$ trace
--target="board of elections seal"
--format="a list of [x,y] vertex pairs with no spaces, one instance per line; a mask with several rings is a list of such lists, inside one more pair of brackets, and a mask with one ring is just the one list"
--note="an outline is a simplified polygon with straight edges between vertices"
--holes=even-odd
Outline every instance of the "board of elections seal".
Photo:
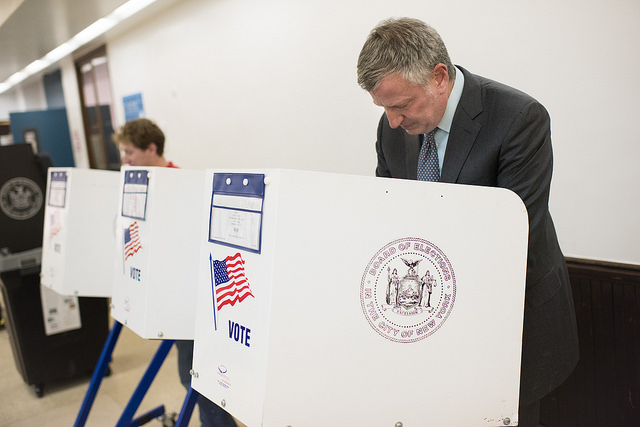
[[409,237],[396,240],[387,244],[374,255],[366,267],[361,280],[360,299],[363,312],[370,325],[378,334],[392,341],[406,343],[414,342],[427,338],[441,328],[451,313],[454,305],[456,294],[456,282],[453,268],[447,256],[434,244],[424,239]]
[[0,209],[9,217],[16,220],[28,220],[38,213],[43,204],[43,197],[42,192],[37,184],[29,178],[19,177],[6,181],[0,190]]

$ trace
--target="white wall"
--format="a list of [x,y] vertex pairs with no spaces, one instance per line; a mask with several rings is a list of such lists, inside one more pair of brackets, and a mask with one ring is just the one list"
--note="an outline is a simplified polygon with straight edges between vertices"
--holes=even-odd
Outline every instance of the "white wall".
[[539,0],[535,1],[477,0],[430,1],[346,0],[184,0],[136,28],[116,36],[107,44],[118,124],[124,121],[122,96],[142,92],[146,115],[158,122],[168,136],[167,157],[183,167],[201,169],[212,167],[245,168],[292,168],[372,176],[375,166],[375,129],[381,112],[356,84],[355,69],[357,55],[371,27],[388,16],[413,16],[436,26],[449,48],[452,60],[472,71],[517,87],[540,99],[552,115],[555,167],[551,206],[562,246],[567,256],[640,264],[639,143],[635,124],[640,96],[640,3],[634,0]]
[[9,113],[15,111],[16,105],[17,107],[18,102],[15,89],[14,91],[10,91],[0,94],[0,121],[9,120]]
[[9,120],[9,114],[15,112],[19,112],[37,110],[43,110],[47,109],[46,99],[43,82],[41,78],[32,78],[6,92],[0,95],[0,120]]

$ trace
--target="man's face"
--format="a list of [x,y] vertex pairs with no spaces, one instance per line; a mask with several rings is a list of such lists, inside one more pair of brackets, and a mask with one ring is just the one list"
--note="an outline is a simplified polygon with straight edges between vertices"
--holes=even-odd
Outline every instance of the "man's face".
[[436,78],[432,78],[427,86],[414,85],[399,75],[391,75],[382,79],[378,87],[370,93],[375,104],[384,108],[391,128],[401,127],[409,134],[414,135],[427,133],[434,129],[441,120],[446,109],[448,94],[444,95]]
[[152,143],[145,151],[135,146],[129,141],[124,141],[120,143],[121,157],[121,163],[133,166],[150,166],[154,164],[155,156],[155,147]]

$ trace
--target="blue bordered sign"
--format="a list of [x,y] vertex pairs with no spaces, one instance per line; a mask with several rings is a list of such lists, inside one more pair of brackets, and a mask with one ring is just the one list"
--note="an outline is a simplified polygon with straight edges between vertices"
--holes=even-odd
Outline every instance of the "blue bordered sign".
[[214,173],[209,225],[209,241],[220,244],[257,253],[261,253],[261,245],[263,206],[265,191],[264,174],[236,173]]
[[125,114],[125,121],[128,121],[140,118],[145,117],[145,114],[143,104],[142,95],[140,92],[135,94],[129,95],[123,97],[123,102]]
[[147,170],[128,170],[125,172],[123,192],[122,216],[141,220],[145,220],[149,181],[149,174]]
[[49,195],[48,199],[47,204],[52,207],[64,208],[66,203],[67,177],[67,171],[50,171],[49,191]]

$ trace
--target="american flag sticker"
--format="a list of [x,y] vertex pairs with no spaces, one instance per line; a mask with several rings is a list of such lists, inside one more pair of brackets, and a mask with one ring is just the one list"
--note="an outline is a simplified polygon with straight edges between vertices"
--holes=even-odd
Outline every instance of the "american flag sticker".
[[246,298],[251,297],[255,298],[251,291],[248,280],[245,275],[244,261],[240,253],[237,253],[233,256],[229,256],[222,260],[213,260],[210,254],[210,262],[212,289],[214,309],[214,325],[217,329],[216,313],[226,305],[234,306],[235,304],[243,302]]
[[137,221],[136,221],[124,230],[124,257],[125,261],[132,256],[142,248],[140,241],[139,229]]
[[50,232],[50,236],[52,237],[57,235],[62,229],[62,222],[60,212],[57,208],[51,216],[50,214],[50,226],[51,224]]

